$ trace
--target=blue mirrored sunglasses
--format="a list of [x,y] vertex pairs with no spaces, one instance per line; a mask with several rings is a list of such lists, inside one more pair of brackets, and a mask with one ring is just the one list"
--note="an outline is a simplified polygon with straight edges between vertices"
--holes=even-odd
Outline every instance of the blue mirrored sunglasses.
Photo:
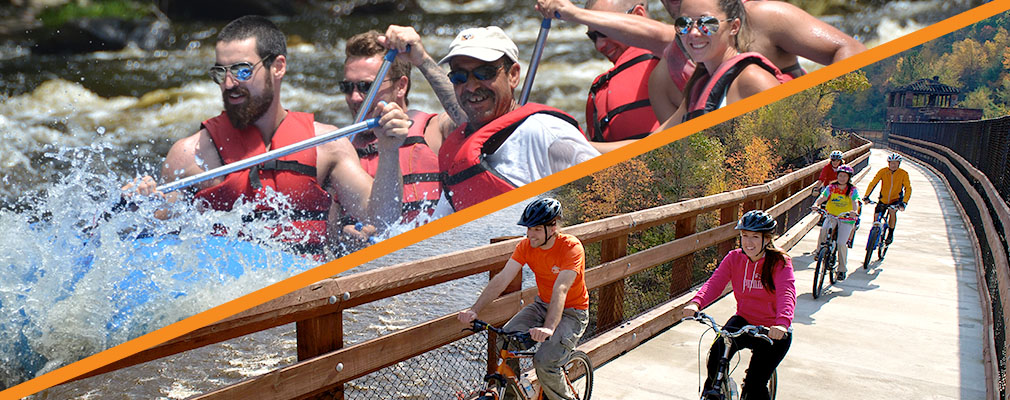
[[267,55],[254,64],[247,62],[241,62],[226,66],[217,65],[210,67],[208,73],[214,82],[220,84],[225,80],[226,75],[230,72],[233,77],[238,81],[245,82],[251,79],[254,71],[255,67],[263,62],[268,58],[272,57],[272,55]]
[[694,21],[691,17],[681,16],[674,21],[674,25],[678,34],[685,35],[689,33],[692,26],[696,26],[698,28],[699,32],[707,36],[710,36],[718,31],[721,22],[727,22],[732,20],[732,18],[721,20],[715,17],[709,16],[703,16]]

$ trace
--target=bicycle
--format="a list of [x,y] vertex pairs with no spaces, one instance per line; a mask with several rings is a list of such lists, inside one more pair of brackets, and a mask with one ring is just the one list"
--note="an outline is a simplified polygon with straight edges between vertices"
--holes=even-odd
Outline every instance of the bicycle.
[[[701,400],[736,400],[740,398],[735,381],[730,377],[731,371],[729,370],[730,358],[729,354],[732,344],[732,339],[745,334],[765,340],[770,344],[774,344],[772,339],[767,336],[768,328],[761,326],[747,325],[734,332],[725,331],[711,316],[699,311],[694,317],[685,317],[681,321],[693,320],[710,327],[716,334],[716,340],[724,340],[724,351],[719,361],[719,366],[715,379],[712,383],[712,388],[701,393]],[[777,373],[774,369],[768,383],[768,388],[770,399],[775,400],[777,387]]]
[[835,270],[835,266],[837,262],[837,227],[839,223],[857,220],[851,216],[852,212],[847,212],[840,214],[845,217],[831,215],[823,209],[818,208],[814,208],[814,211],[820,214],[826,219],[832,219],[836,221],[831,227],[823,242],[819,244],[818,248],[815,252],[817,261],[814,272],[812,296],[816,299],[823,293],[824,278],[826,274],[831,284],[836,283]]
[[[501,400],[506,398],[506,394],[510,394],[509,398],[524,400],[535,400],[544,399],[542,389],[538,386],[534,388],[532,384],[509,366],[508,360],[532,359],[536,351],[512,351],[506,349],[513,348],[530,348],[536,344],[528,332],[514,331],[510,332],[493,326],[481,320],[473,320],[471,328],[462,329],[478,333],[484,331],[494,332],[504,339],[505,345],[500,351],[500,359],[495,373],[487,374],[484,378],[486,385],[484,389],[471,394],[467,399],[482,400]],[[568,387],[578,400],[589,400],[591,395],[593,379],[593,368],[588,355],[581,351],[576,350],[570,355],[568,360],[562,367],[562,374]]]
[[[863,264],[863,269],[867,270],[874,251],[877,250],[878,260],[882,260],[887,252],[889,245],[884,238],[884,234],[889,231],[888,217],[891,210],[899,210],[898,205],[890,205],[886,209],[875,216],[875,220],[869,234],[866,249],[866,253]],[[867,204],[876,204],[877,202],[866,199]]]

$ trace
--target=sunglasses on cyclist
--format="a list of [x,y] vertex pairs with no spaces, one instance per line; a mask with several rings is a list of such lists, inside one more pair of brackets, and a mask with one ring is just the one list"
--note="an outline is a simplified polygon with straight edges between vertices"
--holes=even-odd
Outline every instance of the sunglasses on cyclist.
[[498,75],[498,70],[503,68],[504,64],[494,65],[486,64],[469,71],[461,69],[453,70],[447,74],[449,79],[452,84],[457,85],[462,84],[467,82],[470,74],[478,80],[483,81],[494,79]]
[[608,37],[603,33],[598,31],[589,31],[585,33],[588,36],[591,41],[595,43],[599,38],[604,38]]
[[682,16],[677,18],[674,22],[674,25],[678,34],[687,35],[690,31],[692,25],[696,26],[699,32],[707,36],[710,36],[718,31],[721,22],[727,22],[732,20],[732,18],[721,20],[715,17],[709,16],[703,16],[695,20],[689,17]]
[[230,72],[233,77],[238,81],[245,82],[251,79],[254,71],[255,67],[261,63],[266,59],[272,57],[272,55],[267,55],[254,64],[247,62],[241,62],[226,66],[217,65],[210,67],[208,72],[210,76],[215,83],[220,84],[225,80],[227,74]]
[[[374,81],[360,81],[354,82],[345,80],[339,82],[339,90],[346,95],[351,95],[356,88],[361,94],[367,94],[371,87]],[[388,78],[381,81],[384,82],[389,80],[392,78]]]

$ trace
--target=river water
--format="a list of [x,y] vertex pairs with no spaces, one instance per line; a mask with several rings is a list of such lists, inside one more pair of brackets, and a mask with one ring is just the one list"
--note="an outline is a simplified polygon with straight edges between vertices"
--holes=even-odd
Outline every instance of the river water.
[[[156,51],[127,50],[71,56],[40,56],[13,42],[0,43],[0,179],[0,231],[4,235],[0,245],[0,265],[48,271],[49,282],[7,272],[0,281],[0,332],[6,338],[28,314],[37,315],[21,349],[29,348],[31,356],[45,355],[27,368],[10,340],[0,344],[0,388],[14,384],[218,304],[310,267],[312,262],[286,269],[264,269],[229,284],[232,292],[221,294],[219,284],[192,285],[183,300],[164,298],[125,329],[110,331],[108,318],[101,318],[115,292],[82,291],[56,278],[81,273],[70,268],[82,254],[100,256],[88,276],[102,275],[104,284],[119,282],[126,272],[119,262],[133,249],[134,236],[115,234],[127,226],[152,225],[145,217],[153,206],[115,216],[104,225],[101,243],[85,251],[90,241],[81,239],[81,229],[91,225],[119,199],[115,188],[134,177],[155,172],[173,142],[196,131],[199,122],[217,114],[221,108],[220,92],[204,73],[213,60],[213,40],[221,24],[180,23],[173,26],[174,40],[170,48]],[[428,51],[436,57],[445,53],[455,33],[466,26],[501,25],[520,47],[520,59],[529,59],[541,20],[526,1],[471,1],[461,6],[454,1],[434,0],[420,2],[427,12],[363,16],[306,15],[276,20],[289,37],[289,69],[282,92],[282,103],[289,109],[316,113],[318,120],[345,126],[352,118],[338,90],[345,37],[369,29],[382,30],[391,23],[416,26]],[[182,398],[233,383],[294,362],[294,332],[290,325],[99,377],[42,392],[38,398]],[[584,121],[585,92],[594,77],[612,66],[591,47],[583,27],[555,21],[530,100],[558,107]],[[370,338],[470,305],[487,278],[475,277],[345,312],[348,341]],[[939,1],[878,1],[851,14],[823,18],[871,46],[905,34],[981,3],[977,0]],[[491,237],[523,233],[513,224],[522,208],[517,205],[351,271],[359,271],[486,244]],[[214,229],[206,220],[243,225],[235,215],[215,215],[211,218],[193,218],[151,227],[156,232],[180,231],[181,236],[197,237]],[[410,107],[425,110],[438,110],[437,100],[416,71]],[[171,252],[184,263],[199,260],[200,251],[187,248]],[[100,316],[96,320],[67,327],[67,321],[86,313]],[[666,22],[670,20],[656,0],[649,7]],[[287,260],[278,254],[272,262]]]

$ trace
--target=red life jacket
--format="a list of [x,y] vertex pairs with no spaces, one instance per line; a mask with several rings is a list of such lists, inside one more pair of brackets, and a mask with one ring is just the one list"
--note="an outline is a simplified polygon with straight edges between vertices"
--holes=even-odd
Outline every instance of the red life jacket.
[[[326,239],[326,229],[327,215],[332,199],[316,180],[316,149],[311,148],[227,175],[222,183],[196,192],[195,198],[204,201],[211,209],[229,211],[239,198],[257,203],[255,218],[276,218],[282,213],[294,220],[292,225],[275,227],[274,236],[283,236],[282,240],[301,243],[294,246],[297,251],[320,254]],[[266,152],[261,133],[252,125],[241,131],[233,126],[223,111],[222,114],[203,122],[202,127],[208,130],[223,163],[228,164]],[[314,119],[313,114],[289,111],[271,139],[271,149],[277,149],[315,136]],[[264,187],[270,187],[288,197],[295,208],[279,212],[261,203],[265,195]],[[300,242],[308,234],[307,242]]]
[[707,74],[693,84],[691,95],[687,100],[689,105],[688,111],[684,117],[684,122],[719,108],[725,97],[726,92],[731,84],[745,67],[752,64],[758,65],[775,76],[781,84],[792,79],[790,75],[784,74],[772,63],[761,54],[754,52],[745,52],[737,55],[722,63],[714,73]]
[[[438,114],[430,114],[417,111],[408,111],[412,122],[408,135],[400,149],[400,165],[403,176],[403,222],[409,222],[416,218],[421,212],[432,214],[441,194],[441,175],[439,171],[438,156],[430,149],[425,141],[424,132],[430,120]],[[374,178],[378,167],[378,152],[375,146],[376,139],[366,144],[362,143],[354,143],[363,169]]]
[[586,108],[587,126],[586,135],[588,140],[600,142],[612,142],[627,139],[637,139],[647,136],[660,126],[651,108],[648,90],[648,77],[660,59],[647,50],[630,46],[620,56],[612,69],[596,78],[591,86]]
[[487,156],[495,153],[510,135],[531,115],[541,113],[551,115],[567,122],[578,128],[578,123],[574,118],[560,110],[542,104],[529,103],[501,116],[468,135],[465,135],[467,124],[463,124],[451,133],[443,142],[439,152],[439,169],[445,173],[443,192],[455,210],[460,210],[520,186],[509,181],[492,168],[486,160]]
[[688,58],[685,52],[680,46],[679,37],[670,42],[664,50],[662,58],[667,62],[668,72],[672,81],[682,93],[685,89],[687,83],[694,71],[696,66],[693,61]]

